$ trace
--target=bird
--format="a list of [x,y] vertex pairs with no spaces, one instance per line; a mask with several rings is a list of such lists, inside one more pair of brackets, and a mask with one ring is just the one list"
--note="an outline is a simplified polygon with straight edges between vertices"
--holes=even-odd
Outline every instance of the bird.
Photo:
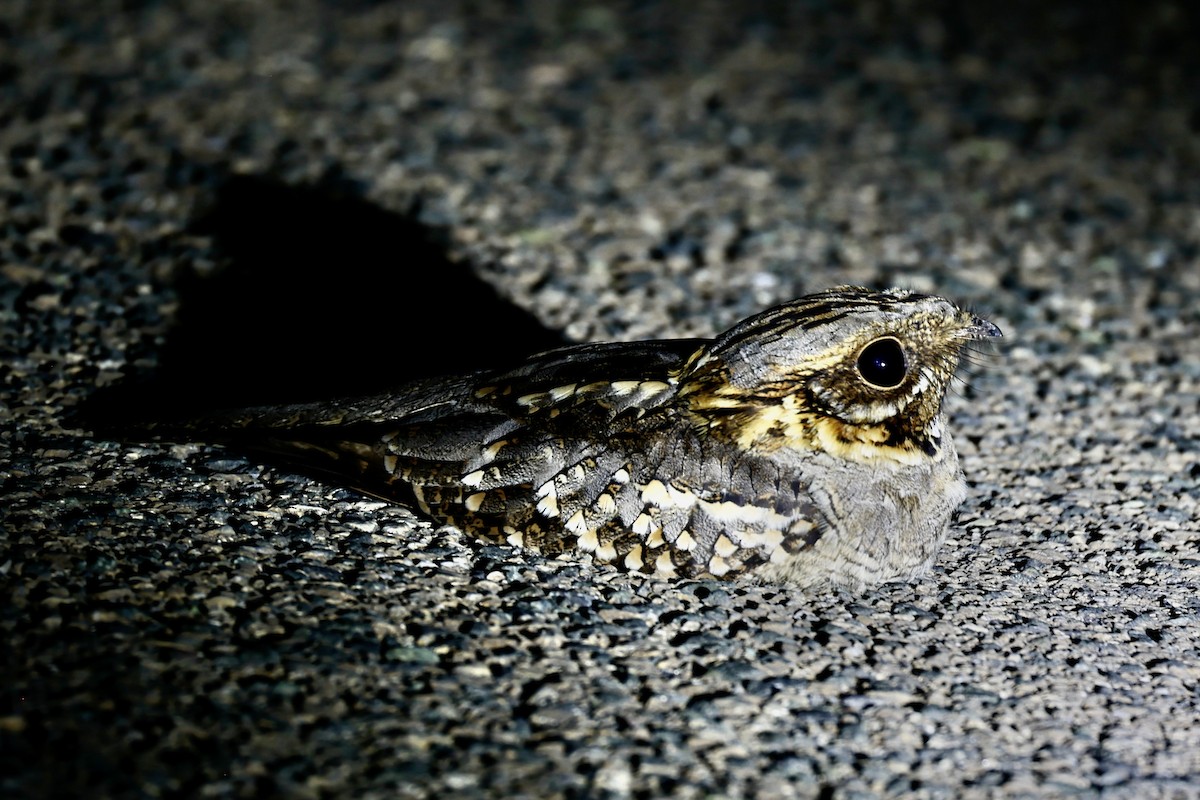
[[415,380],[385,392],[359,398],[251,408],[199,417],[182,432],[192,440],[221,444],[318,472],[367,495],[414,507],[429,518],[481,540],[523,548],[545,557],[581,557],[622,570],[674,578],[762,581],[812,589],[834,586],[857,592],[887,582],[916,580],[932,567],[967,490],[943,402],[971,345],[1001,336],[1000,328],[940,296],[904,290],[839,286],[810,294],[750,316],[712,338],[571,344],[531,356],[517,366]]

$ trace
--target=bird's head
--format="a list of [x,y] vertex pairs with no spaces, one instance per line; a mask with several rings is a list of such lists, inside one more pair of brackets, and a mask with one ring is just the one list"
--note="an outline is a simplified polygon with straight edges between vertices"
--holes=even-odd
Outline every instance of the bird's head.
[[854,460],[891,460],[903,463],[938,456],[945,433],[942,402],[969,343],[1002,335],[997,327],[941,297],[895,289],[880,291],[843,285],[750,316],[696,351],[679,373],[679,393],[698,422],[746,447],[774,450],[780,448],[819,449]]

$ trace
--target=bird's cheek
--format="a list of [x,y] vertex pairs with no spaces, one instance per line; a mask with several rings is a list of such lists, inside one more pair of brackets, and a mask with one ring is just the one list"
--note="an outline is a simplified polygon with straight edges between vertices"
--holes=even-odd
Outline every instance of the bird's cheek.
[[820,407],[830,416],[854,425],[880,425],[904,413],[913,399],[908,395],[884,394],[876,392],[856,392],[852,394],[828,392],[826,398],[819,398]]

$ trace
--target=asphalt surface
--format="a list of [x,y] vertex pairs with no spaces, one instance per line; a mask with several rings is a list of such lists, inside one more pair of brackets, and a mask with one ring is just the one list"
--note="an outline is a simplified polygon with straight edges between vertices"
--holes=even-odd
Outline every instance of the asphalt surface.
[[[1186,3],[630,3],[0,2],[0,795],[7,797],[1200,797],[1200,110],[1196,12]],[[932,575],[856,596],[745,583],[665,582],[479,544],[396,507],[214,447],[133,442],[80,429],[79,411],[113,421],[238,403],[327,397],[378,388],[411,376],[498,363],[561,341],[704,335],[803,292],[843,283],[905,286],[955,297],[1002,327],[1004,346],[979,356],[948,403],[972,494]]]

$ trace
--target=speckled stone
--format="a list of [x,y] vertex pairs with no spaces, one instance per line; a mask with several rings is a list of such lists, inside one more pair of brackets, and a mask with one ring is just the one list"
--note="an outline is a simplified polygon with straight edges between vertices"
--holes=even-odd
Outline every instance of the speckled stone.
[[[1198,19],[1190,4],[990,3],[532,3],[521,10],[486,3],[0,2],[0,793],[7,797],[1059,797],[1200,797],[1200,133]],[[706,335],[770,304],[837,283],[896,284],[948,294],[993,318],[1007,334],[999,351],[978,354],[949,405],[972,492],[937,568],[924,580],[851,597],[746,583],[668,582],[481,544],[394,507],[212,447],[117,441],[83,434],[72,415],[90,397],[109,396],[108,412],[134,414],[249,396],[338,394],[428,368],[550,341]]]

